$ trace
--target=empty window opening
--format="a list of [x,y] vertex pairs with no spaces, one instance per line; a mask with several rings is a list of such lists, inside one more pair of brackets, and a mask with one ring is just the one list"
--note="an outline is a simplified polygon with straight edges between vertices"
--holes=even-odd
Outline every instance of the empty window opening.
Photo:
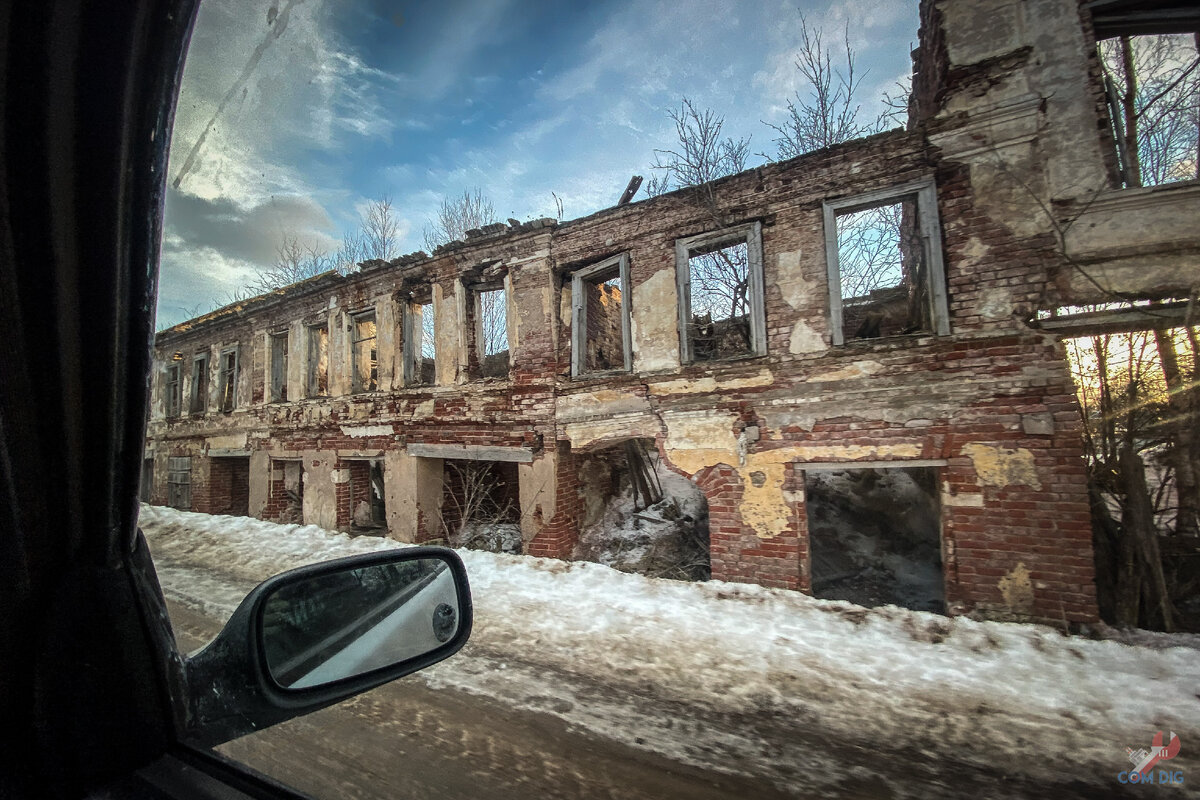
[[349,473],[348,490],[350,514],[350,530],[357,533],[385,535],[387,527],[384,474],[382,460],[354,460],[349,462]]
[[270,493],[265,518],[283,523],[303,524],[303,501],[304,479],[302,463],[296,460],[276,460],[272,459]]
[[572,275],[572,375],[579,375],[632,369],[628,296],[628,255],[623,255],[580,270]]
[[450,459],[444,459],[443,467],[442,533],[451,546],[517,554],[522,551],[520,497],[517,463]]
[[434,385],[436,378],[435,366],[436,346],[435,321],[434,306],[432,302],[413,302],[405,307],[404,353],[405,385]]
[[282,332],[270,335],[270,402],[284,402],[288,400],[287,389],[288,361],[288,332]]
[[765,354],[765,321],[763,309],[761,227],[755,223],[738,227],[732,231],[693,237],[677,242],[677,263],[680,303],[681,347],[684,362],[719,360]]
[[309,397],[324,397],[329,396],[328,370],[329,366],[329,347],[328,326],[323,324],[309,327],[307,333],[308,352],[307,357],[307,393]]
[[353,367],[352,390],[354,393],[376,391],[378,382],[377,337],[376,316],[374,310],[356,315],[352,319],[352,355]]
[[191,511],[191,456],[169,457],[168,462],[167,491],[167,503],[169,507],[187,511]]
[[711,575],[709,551],[708,505],[702,491],[689,480],[669,470],[660,461],[652,440],[633,440],[575,456],[583,504],[580,516],[580,538],[574,553],[574,559],[598,562],[622,571],[682,580],[707,580]]
[[1200,111],[1200,53],[1200,42],[1193,34],[1158,34],[1114,37],[1099,42],[1098,49],[1104,73],[1104,86],[1116,149],[1122,184],[1127,187],[1149,186],[1200,178],[1197,115]]
[[197,355],[193,358],[189,409],[191,413],[203,413],[207,411],[209,390],[209,358],[207,353]]
[[178,417],[181,409],[181,393],[180,366],[177,362],[166,366],[164,392],[165,417],[170,418]]
[[507,328],[507,292],[502,288],[484,289],[475,291],[475,332],[479,374],[482,378],[503,378],[508,376],[510,365],[510,352]]
[[936,218],[936,203],[932,184],[927,182],[826,204],[827,246],[834,345],[857,339],[870,339],[925,332],[944,334],[949,333]]
[[220,411],[228,413],[235,409],[238,401],[237,394],[237,386],[239,375],[239,362],[238,351],[235,347],[222,350],[220,358],[219,390],[220,404]]
[[940,510],[937,470],[925,467],[805,471],[805,492],[810,546],[812,591],[817,598],[844,600],[868,607],[890,604],[923,611],[944,612],[944,581],[942,568]]
[[209,513],[234,516],[249,516],[249,493],[250,461],[249,457],[214,457],[210,460],[209,481]]

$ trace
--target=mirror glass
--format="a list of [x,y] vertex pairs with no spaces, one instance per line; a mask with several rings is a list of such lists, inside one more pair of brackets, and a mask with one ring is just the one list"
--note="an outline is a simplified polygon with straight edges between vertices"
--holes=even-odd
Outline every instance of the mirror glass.
[[327,684],[424,655],[452,640],[459,628],[460,618],[454,574],[444,560],[429,557],[342,570],[304,577],[280,587],[264,600],[261,630],[267,667],[273,679],[283,688],[300,689]]

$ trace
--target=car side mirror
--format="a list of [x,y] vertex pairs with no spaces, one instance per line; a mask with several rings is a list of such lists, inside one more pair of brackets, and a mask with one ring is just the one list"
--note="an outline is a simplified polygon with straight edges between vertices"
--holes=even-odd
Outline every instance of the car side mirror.
[[209,747],[329,705],[442,660],[458,651],[470,636],[473,609],[465,569],[457,553],[446,548],[418,547],[339,559],[307,566],[267,579],[245,598],[216,639],[184,662],[188,699],[183,738],[190,743]]

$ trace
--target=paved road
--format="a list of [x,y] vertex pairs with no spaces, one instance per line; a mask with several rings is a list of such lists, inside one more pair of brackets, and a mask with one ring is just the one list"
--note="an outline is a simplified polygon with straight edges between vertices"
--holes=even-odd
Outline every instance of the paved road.
[[[789,796],[767,781],[751,781],[682,765],[621,744],[573,730],[555,716],[518,711],[483,698],[449,690],[432,691],[413,675],[337,705],[220,746],[221,752],[318,798],[431,798],[452,799],[607,798],[641,799],[777,798]],[[167,601],[180,648],[186,652],[201,646],[216,633],[217,624],[181,605]],[[888,797],[861,786],[867,793],[853,793],[845,797]]]

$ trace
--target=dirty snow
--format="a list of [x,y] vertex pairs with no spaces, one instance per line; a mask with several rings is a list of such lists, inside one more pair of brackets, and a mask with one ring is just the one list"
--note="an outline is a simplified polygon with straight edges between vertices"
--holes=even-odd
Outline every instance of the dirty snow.
[[[844,602],[819,600],[794,592],[721,582],[685,583],[622,573],[605,566],[463,550],[477,615],[471,642],[461,654],[419,675],[429,684],[483,694],[510,705],[558,715],[572,724],[684,761],[746,774],[769,774],[781,785],[819,791],[858,769],[811,748],[812,737],[865,754],[895,752],[919,765],[948,758],[1034,781],[1076,780],[1107,787],[1127,765],[1124,747],[1145,747],[1156,730],[1175,730],[1186,743],[1172,770],[1199,766],[1200,741],[1200,665],[1196,637],[1150,636],[1151,648],[1073,637],[1042,626],[983,622],[887,607],[869,610]],[[228,616],[250,585],[277,572],[317,560],[405,546],[389,540],[331,533],[312,526],[281,525],[246,518],[218,517],[143,506],[141,521],[168,597],[212,615]]]

